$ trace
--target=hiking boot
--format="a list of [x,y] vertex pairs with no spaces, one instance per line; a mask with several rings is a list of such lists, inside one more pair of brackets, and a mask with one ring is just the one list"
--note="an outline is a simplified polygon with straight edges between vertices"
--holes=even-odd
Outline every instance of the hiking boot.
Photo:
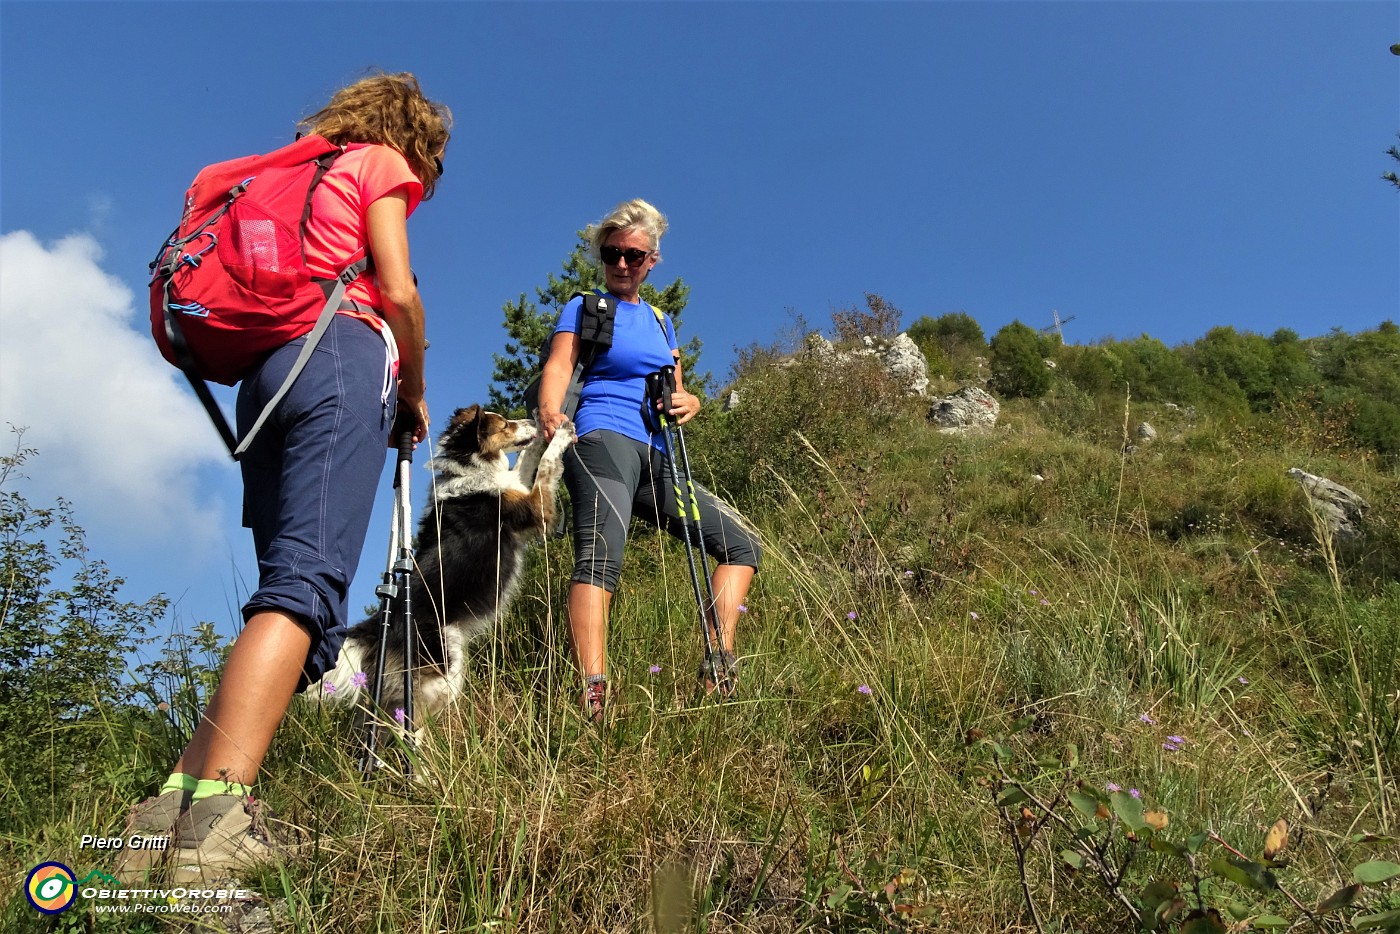
[[175,827],[172,882],[176,885],[207,884],[236,877],[237,873],[257,863],[272,859],[275,853],[262,804],[252,798],[235,795],[215,795],[194,803],[178,820]]
[[696,679],[701,683],[706,696],[717,691],[722,699],[730,699],[736,695],[738,680],[738,661],[728,649],[722,649],[717,653],[708,655],[701,661]]
[[[128,816],[122,838],[127,845],[119,852],[112,874],[126,886],[136,886],[148,881],[150,875],[167,857],[173,850],[173,829],[181,812],[188,806],[191,795],[189,791],[173,790],[146,799],[133,807]],[[133,840],[139,841],[140,846],[132,847]]]
[[604,721],[607,695],[607,683],[605,677],[600,675],[588,677],[581,699],[581,703],[584,716],[590,723],[598,725]]

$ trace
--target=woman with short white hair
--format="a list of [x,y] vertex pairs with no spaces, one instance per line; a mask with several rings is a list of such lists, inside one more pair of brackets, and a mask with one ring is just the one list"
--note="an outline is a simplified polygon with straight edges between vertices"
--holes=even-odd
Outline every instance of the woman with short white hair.
[[[578,441],[565,457],[565,481],[572,497],[575,562],[568,599],[569,623],[575,662],[585,682],[582,703],[586,718],[601,722],[607,698],[606,631],[612,595],[620,577],[622,553],[631,516],[635,515],[682,539],[686,534],[718,562],[711,579],[715,599],[714,616],[722,635],[723,647],[708,664],[703,660],[698,677],[705,689],[732,696],[738,682],[734,651],[737,616],[762,557],[757,534],[729,507],[696,484],[703,540],[680,518],[662,432],[648,402],[647,377],[666,366],[675,366],[675,388],[667,414],[677,426],[690,421],[700,409],[700,400],[685,389],[679,347],[671,320],[641,299],[639,289],[660,259],[659,244],[668,227],[665,217],[647,201],[635,199],[621,204],[587,232],[594,256],[603,268],[607,295],[616,300],[612,344],[598,351],[584,373],[575,420]],[[585,300],[578,296],[565,306],[553,335],[540,386],[538,422],[547,440],[568,418],[563,409],[567,387],[582,350],[579,334]]]

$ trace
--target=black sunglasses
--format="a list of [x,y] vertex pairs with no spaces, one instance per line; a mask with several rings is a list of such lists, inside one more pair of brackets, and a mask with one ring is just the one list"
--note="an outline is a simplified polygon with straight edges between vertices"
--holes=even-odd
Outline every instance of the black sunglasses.
[[625,249],[609,245],[600,248],[600,256],[605,266],[614,266],[618,260],[625,258],[627,267],[634,267],[640,265],[646,258],[650,256],[652,252],[634,248]]

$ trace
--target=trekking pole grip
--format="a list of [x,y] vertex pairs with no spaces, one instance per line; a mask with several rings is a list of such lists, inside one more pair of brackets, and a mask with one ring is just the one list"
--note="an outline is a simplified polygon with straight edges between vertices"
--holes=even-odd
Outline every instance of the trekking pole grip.
[[672,393],[675,388],[674,367],[666,366],[659,369],[655,375],[658,383],[658,395],[663,403],[663,412],[669,417],[672,406]]
[[397,413],[391,435],[397,440],[398,462],[411,462],[414,448],[414,435],[417,425],[416,420],[412,414],[402,410]]
[[653,405],[662,398],[662,376],[659,371],[647,374],[645,379],[646,385],[647,398]]

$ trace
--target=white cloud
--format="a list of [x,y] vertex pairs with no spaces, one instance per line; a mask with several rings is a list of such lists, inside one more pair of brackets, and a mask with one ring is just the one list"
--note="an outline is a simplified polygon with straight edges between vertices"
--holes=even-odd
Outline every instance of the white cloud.
[[[139,313],[131,289],[101,269],[102,249],[90,235],[71,235],[46,246],[25,230],[0,235],[0,422],[27,427],[24,443],[40,452],[25,468],[35,493],[47,501],[60,494],[75,504],[80,524],[117,533],[130,544],[161,542],[176,553],[200,552],[223,541],[222,502],[197,486],[201,467],[228,462],[202,408],[183,386],[183,377],[161,358],[147,330],[144,295]],[[13,439],[0,438],[7,451]]]

